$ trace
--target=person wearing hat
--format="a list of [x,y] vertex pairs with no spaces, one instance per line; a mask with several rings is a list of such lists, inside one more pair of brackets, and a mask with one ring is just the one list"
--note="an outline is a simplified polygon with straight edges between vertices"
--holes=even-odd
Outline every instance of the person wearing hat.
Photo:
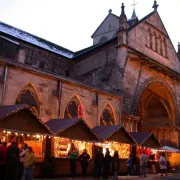
[[19,160],[19,149],[15,140],[16,139],[12,139],[10,147],[9,145],[7,149],[7,154],[6,159],[7,157],[6,161],[7,159],[7,172],[6,177],[7,175],[7,180],[15,180],[17,175],[17,168]]

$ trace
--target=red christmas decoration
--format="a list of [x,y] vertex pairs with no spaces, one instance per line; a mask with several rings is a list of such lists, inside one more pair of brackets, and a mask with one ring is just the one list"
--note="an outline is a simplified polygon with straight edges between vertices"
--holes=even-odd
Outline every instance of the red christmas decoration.
[[84,114],[84,109],[82,105],[79,105],[78,108],[78,118],[83,118]]

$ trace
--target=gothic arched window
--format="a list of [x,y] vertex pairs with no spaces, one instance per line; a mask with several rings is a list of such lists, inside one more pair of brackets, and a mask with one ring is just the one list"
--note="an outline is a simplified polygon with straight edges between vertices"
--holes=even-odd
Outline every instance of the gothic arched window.
[[158,37],[155,33],[154,37],[155,35],[155,51],[158,52]]
[[165,54],[164,54],[166,58],[168,58],[168,54],[167,43],[165,39],[164,40],[164,46],[165,50],[164,48],[165,53],[164,51]]
[[99,43],[104,43],[108,41],[108,38],[104,36],[101,38],[100,37]]
[[100,118],[100,125],[103,126],[108,126],[115,125],[115,122],[112,110],[110,107],[111,106],[107,106],[103,111]]
[[75,97],[68,103],[68,104],[65,110],[64,117],[65,118],[77,118],[78,116],[78,107],[80,104],[79,100]]
[[20,93],[16,101],[16,104],[25,104],[29,105],[29,106],[33,111],[36,115],[39,115],[40,110],[38,97],[36,92],[32,85],[30,84],[28,84]]

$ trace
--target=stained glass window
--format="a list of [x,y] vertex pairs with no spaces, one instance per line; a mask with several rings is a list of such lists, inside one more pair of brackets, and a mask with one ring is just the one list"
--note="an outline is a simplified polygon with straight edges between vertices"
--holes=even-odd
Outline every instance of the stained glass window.
[[66,108],[65,111],[64,118],[74,118],[78,117],[78,107],[80,104],[79,100],[77,98],[73,98],[69,103]]
[[38,97],[36,93],[36,92],[31,84],[28,84],[20,93],[16,101],[16,104],[27,104],[32,108],[33,112],[37,115],[39,115],[39,104]]
[[107,106],[102,113],[100,120],[100,125],[103,126],[108,126],[115,125],[115,123],[112,110],[109,106]]

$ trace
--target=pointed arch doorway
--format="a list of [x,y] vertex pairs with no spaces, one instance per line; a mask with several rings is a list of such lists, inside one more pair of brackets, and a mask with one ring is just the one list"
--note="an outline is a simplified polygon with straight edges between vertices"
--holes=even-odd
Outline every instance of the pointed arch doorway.
[[137,99],[137,103],[135,108],[137,109],[136,114],[136,115],[140,117],[140,120],[138,126],[138,131],[148,131],[153,132],[155,136],[156,136],[162,145],[165,145],[177,147],[178,141],[178,132],[172,132],[173,127],[176,127],[177,113],[176,98],[170,86],[162,81],[157,81],[150,79],[152,80],[147,81],[142,87],[138,95]]

